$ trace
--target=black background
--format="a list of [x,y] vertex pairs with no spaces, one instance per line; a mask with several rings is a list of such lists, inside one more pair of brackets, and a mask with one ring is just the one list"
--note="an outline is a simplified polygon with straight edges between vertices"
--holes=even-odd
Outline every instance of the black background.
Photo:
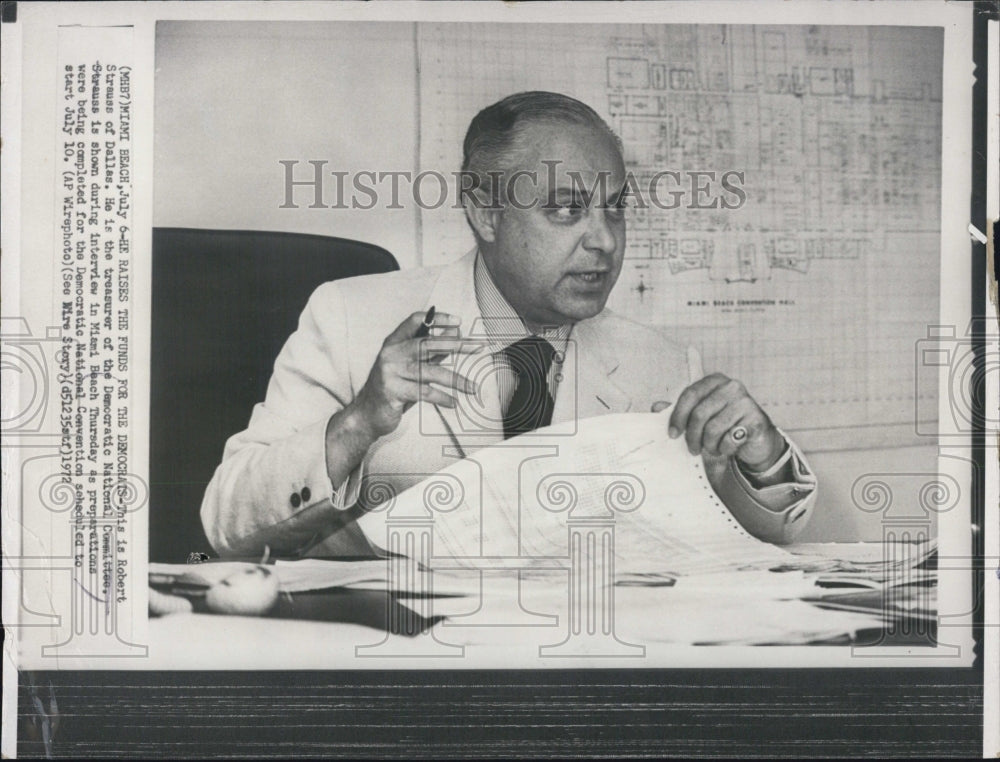
[[[981,757],[982,750],[982,671],[937,669],[863,670],[641,670],[531,671],[182,673],[72,672],[50,673],[62,717],[53,748],[53,756],[103,756],[127,758],[237,757],[304,758],[337,757],[410,758],[680,756],[766,757],[857,756]],[[41,743],[24,741],[19,739],[19,756],[42,756]]]

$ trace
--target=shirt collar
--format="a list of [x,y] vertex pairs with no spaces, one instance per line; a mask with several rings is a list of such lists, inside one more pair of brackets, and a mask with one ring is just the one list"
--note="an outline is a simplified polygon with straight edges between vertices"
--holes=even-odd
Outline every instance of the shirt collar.
[[[474,285],[476,300],[483,319],[483,326],[487,340],[491,343],[493,351],[497,351],[520,339],[527,337],[530,333],[523,321],[498,288],[483,260],[481,253],[477,253],[474,268]],[[544,329],[537,334],[551,343],[558,350],[562,350],[572,330],[572,323]]]

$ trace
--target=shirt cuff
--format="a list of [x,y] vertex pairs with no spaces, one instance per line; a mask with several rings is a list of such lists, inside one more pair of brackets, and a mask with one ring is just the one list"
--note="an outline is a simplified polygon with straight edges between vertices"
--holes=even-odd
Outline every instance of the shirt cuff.
[[364,460],[349,475],[347,479],[338,487],[333,488],[331,499],[334,508],[339,511],[343,511],[347,510],[355,505],[359,499],[361,487],[364,476]]
[[339,485],[334,483],[327,470],[326,445],[326,424],[321,427],[322,433],[322,441],[320,447],[322,454],[322,482],[327,489],[326,495],[317,495],[320,503],[323,498],[328,497],[331,505],[337,511],[344,511],[352,507],[358,500],[364,475],[364,459]]
[[[756,472],[747,469],[734,458],[731,458],[731,467],[737,481],[743,489],[756,503],[770,511],[781,513],[802,502],[815,491],[817,484],[816,478],[798,447],[779,429],[778,431],[786,442],[786,450],[776,463],[764,471]],[[780,473],[784,469],[790,478],[771,484],[760,484]]]
[[745,475],[758,482],[765,481],[779,473],[789,462],[792,457],[792,451],[786,439],[783,453],[774,464],[765,470],[761,471],[756,471],[749,468],[744,464],[739,462],[737,464],[739,468]]

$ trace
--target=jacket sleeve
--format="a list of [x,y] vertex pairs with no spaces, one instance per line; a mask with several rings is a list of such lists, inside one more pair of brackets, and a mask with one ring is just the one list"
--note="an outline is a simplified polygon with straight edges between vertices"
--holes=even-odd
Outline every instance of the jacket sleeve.
[[[703,457],[705,470],[715,492],[747,532],[764,541],[781,544],[790,543],[809,521],[815,500],[817,481],[802,452],[784,433],[779,430],[787,445],[783,455],[770,471],[777,471],[790,463],[790,481],[760,487],[740,466],[735,457]],[[689,347],[687,351],[689,383],[698,380],[703,374],[700,356],[695,348]]]
[[785,456],[778,462],[791,462],[792,481],[761,487],[755,486],[739,466],[735,458],[718,458],[704,457],[705,469],[715,492],[741,525],[751,534],[764,541],[781,544],[791,543],[809,521],[815,500],[817,481],[800,449],[782,432],[787,444]]
[[264,402],[255,405],[247,429],[231,437],[224,448],[223,458],[207,488],[200,510],[207,537],[220,555],[256,555],[268,548],[275,553],[292,554],[306,550],[344,524],[344,511],[357,501],[361,477],[360,465],[343,484],[333,484],[326,470],[325,436],[328,419],[355,398],[347,360],[348,340],[343,294],[336,283],[326,283],[314,292],[300,318],[298,326],[278,355]]

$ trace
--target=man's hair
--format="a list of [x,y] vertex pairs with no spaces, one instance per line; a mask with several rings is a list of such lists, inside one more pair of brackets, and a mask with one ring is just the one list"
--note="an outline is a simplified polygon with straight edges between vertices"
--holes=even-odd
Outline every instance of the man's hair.
[[487,172],[506,171],[516,169],[515,143],[524,127],[533,123],[566,123],[591,126],[603,132],[612,139],[621,155],[623,150],[621,141],[611,128],[591,107],[576,99],[562,94],[543,91],[528,91],[510,95],[480,111],[471,122],[464,140],[462,171],[478,175],[484,187],[488,187]]

